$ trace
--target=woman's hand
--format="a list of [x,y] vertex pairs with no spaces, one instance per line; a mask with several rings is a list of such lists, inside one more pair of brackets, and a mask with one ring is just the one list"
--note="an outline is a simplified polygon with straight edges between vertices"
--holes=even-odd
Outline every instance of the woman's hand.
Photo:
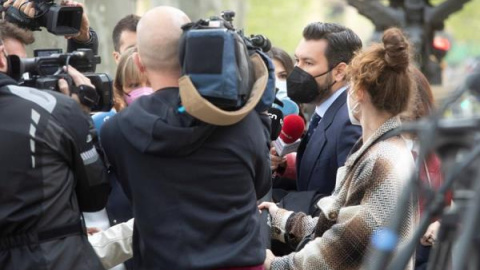
[[271,165],[271,169],[272,171],[276,171],[279,167],[281,167],[285,168],[287,164],[286,163],[286,159],[287,158],[278,156],[278,155],[274,147],[271,147],[270,152]]
[[431,246],[435,243],[440,226],[440,222],[438,221],[436,221],[429,225],[429,226],[423,237],[420,240],[421,244],[425,246]]
[[279,209],[279,208],[275,203],[271,202],[262,202],[258,207],[260,211],[266,209],[268,209],[269,212],[272,217],[274,216]]
[[270,251],[272,250],[267,249],[266,252],[266,257],[264,262],[264,266],[265,270],[270,270],[271,268],[271,266],[272,262],[275,258],[274,254]]

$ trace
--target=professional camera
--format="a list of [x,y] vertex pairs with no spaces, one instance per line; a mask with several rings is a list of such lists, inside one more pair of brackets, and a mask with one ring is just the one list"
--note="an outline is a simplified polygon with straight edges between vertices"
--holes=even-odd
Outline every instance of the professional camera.
[[[268,52],[271,48],[271,44],[270,40],[263,35],[250,35],[250,37],[245,36],[243,30],[237,30],[237,32],[244,40],[246,44],[248,49],[259,49],[264,52]],[[222,11],[221,18],[215,17],[211,17],[210,21],[223,21],[225,27],[234,30],[233,23],[233,19],[235,16],[235,11]]]
[[[56,50],[40,50],[35,52],[35,55],[44,55],[31,58],[24,58],[22,59],[15,55],[8,55],[10,65],[8,74],[22,85],[32,87],[38,89],[44,89],[58,91],[58,80],[61,78],[65,79],[73,90],[81,91],[79,94],[80,100],[85,99],[85,105],[91,107],[92,111],[109,111],[113,104],[112,94],[113,96],[112,80],[107,74],[101,73],[95,73],[96,65],[100,63],[100,56],[94,55],[91,49],[82,49],[69,53],[62,53]],[[88,78],[89,78],[97,91],[86,89],[76,89],[69,75],[64,71],[63,67],[68,65],[72,66]]]
[[253,53],[269,51],[271,45],[266,37],[259,35],[245,36],[242,30],[238,31],[233,27],[232,22],[235,13],[231,11],[223,11],[221,17],[212,17],[207,20],[203,19],[181,26],[184,32],[180,42],[180,62],[182,66],[182,74],[187,75],[200,95],[217,107],[229,111],[235,111],[242,107],[249,99],[255,76],[250,57]]
[[[32,0],[21,5],[24,5],[30,2],[33,2],[35,11],[35,16],[31,18],[17,8],[10,6],[5,10],[5,18],[6,20],[19,26],[33,31],[39,31],[41,27],[45,27],[50,32],[56,35],[73,35],[78,33],[80,29],[82,19],[83,11],[82,7],[74,7],[60,6],[54,3],[54,0]],[[0,0],[0,4],[3,5],[6,0]]]

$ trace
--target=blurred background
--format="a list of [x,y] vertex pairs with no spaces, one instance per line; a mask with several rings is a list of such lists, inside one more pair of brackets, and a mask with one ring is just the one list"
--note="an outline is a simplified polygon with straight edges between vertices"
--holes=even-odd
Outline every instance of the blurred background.
[[[387,7],[394,7],[400,3],[416,1],[410,0],[401,1],[395,0],[296,0],[77,0],[85,4],[91,26],[96,30],[100,39],[99,51],[102,59],[102,64],[97,68],[97,72],[105,72],[114,75],[115,65],[112,58],[113,47],[111,39],[112,30],[117,21],[126,15],[132,13],[141,15],[154,6],[163,5],[178,7],[187,13],[192,20],[196,20],[220,14],[222,10],[232,10],[236,12],[234,23],[237,29],[244,29],[246,34],[263,34],[271,40],[273,45],[280,47],[293,54],[295,47],[300,39],[303,28],[310,22],[316,21],[335,22],[345,25],[358,34],[367,46],[375,38],[374,31],[379,29],[367,18],[359,13],[357,9],[349,4],[356,3],[377,2]],[[440,99],[447,93],[460,84],[465,76],[474,69],[480,69],[480,0],[452,0],[466,3],[463,7],[446,18],[442,31],[433,31],[434,36],[440,38],[438,45],[447,54],[437,59],[439,70],[435,70],[443,79],[435,82],[435,87],[436,96]],[[43,48],[61,48],[65,50],[66,42],[63,37],[56,37],[44,31],[34,33],[37,40],[29,49],[32,56],[31,50]],[[450,0],[418,0],[422,5],[437,6],[445,3]]]

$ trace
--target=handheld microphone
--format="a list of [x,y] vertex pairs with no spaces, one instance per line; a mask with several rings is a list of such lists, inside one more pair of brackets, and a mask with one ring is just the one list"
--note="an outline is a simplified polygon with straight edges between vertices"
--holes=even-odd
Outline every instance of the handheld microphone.
[[270,137],[271,141],[273,141],[277,139],[281,131],[283,124],[283,114],[281,110],[276,108],[272,108],[268,109],[268,114],[271,120],[271,128]]
[[299,116],[293,114],[285,117],[283,126],[278,139],[273,142],[274,146],[278,155],[282,157],[289,153],[296,151],[300,143],[300,138],[304,131],[305,127],[305,123],[303,119]]
[[299,113],[299,108],[297,104],[290,99],[288,98],[284,98],[279,102],[275,102],[272,107],[280,109],[285,117],[293,114],[298,115]]

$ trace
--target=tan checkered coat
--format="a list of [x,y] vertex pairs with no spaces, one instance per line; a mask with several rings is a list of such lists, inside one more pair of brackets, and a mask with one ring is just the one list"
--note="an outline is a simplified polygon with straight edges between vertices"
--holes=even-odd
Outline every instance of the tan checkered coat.
[[[400,235],[400,244],[412,234],[417,217],[416,203],[413,198],[407,213],[395,213],[396,203],[414,167],[413,157],[400,136],[396,136],[382,141],[378,141],[372,146],[372,142],[386,132],[399,126],[401,121],[395,117],[384,123],[365,144],[357,143],[357,150],[347,160],[344,167],[339,168],[337,175],[337,181],[335,190],[332,195],[321,199],[318,203],[321,213],[319,217],[313,218],[301,213],[294,214],[282,209],[275,214],[272,220],[272,236],[277,239],[283,240],[286,232],[290,242],[297,243],[305,236],[315,231],[315,239],[307,244],[301,251],[282,257],[276,258],[272,263],[271,268],[276,270],[291,269],[318,270],[341,270],[360,269],[364,258],[367,258],[368,248],[372,233],[380,227],[387,226],[393,215],[405,214],[405,218]],[[407,269],[413,269],[412,262]]]

